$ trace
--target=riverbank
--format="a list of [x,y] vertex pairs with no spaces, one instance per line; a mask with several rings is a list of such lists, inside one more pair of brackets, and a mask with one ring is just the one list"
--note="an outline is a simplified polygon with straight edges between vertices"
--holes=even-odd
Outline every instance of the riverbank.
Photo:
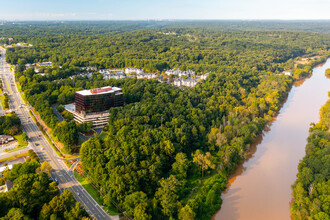
[[223,194],[223,203],[221,209],[214,217],[214,219],[288,219],[290,216],[289,206],[291,191],[290,187],[294,180],[297,171],[296,167],[300,158],[302,158],[307,135],[308,125],[318,117],[318,109],[324,102],[327,92],[325,92],[330,86],[329,80],[327,81],[324,75],[325,69],[330,64],[329,59],[323,66],[319,66],[314,68],[312,76],[308,80],[298,81],[292,88],[285,103],[274,121],[264,133],[258,141],[255,149],[251,148],[250,157],[239,165],[234,174],[229,180],[229,187]]
[[[291,208],[291,212],[294,219],[329,219],[329,203],[328,199],[329,193],[329,175],[328,170],[330,166],[328,158],[329,158],[330,136],[330,100],[328,100],[326,104],[320,109],[320,115],[321,119],[317,124],[313,123],[309,131],[308,143],[305,150],[306,154],[298,166],[297,180],[293,185],[293,199]],[[329,93],[329,99],[330,97],[330,91]]]

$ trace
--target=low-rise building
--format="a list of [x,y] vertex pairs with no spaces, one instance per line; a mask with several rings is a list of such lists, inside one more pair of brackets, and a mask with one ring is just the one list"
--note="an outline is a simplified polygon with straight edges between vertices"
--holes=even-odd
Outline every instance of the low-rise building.
[[147,74],[137,74],[137,79],[153,79],[158,77],[157,73],[151,73]]
[[0,167],[0,179],[2,176],[4,171],[7,169],[11,170],[13,166],[12,164],[9,165]]
[[292,73],[289,71],[284,71],[283,73],[284,75],[288,75],[292,76]]
[[30,63],[26,64],[25,63],[25,68],[28,69],[28,68],[35,67],[37,65],[35,63],[29,64]]
[[200,75],[200,79],[205,80],[206,80],[206,79],[209,75],[209,73],[204,73],[206,74]]
[[13,186],[13,182],[8,180],[6,182],[5,180],[5,185],[0,186],[0,193],[4,193],[10,190]]
[[36,64],[36,66],[40,67],[44,66],[42,67],[51,67],[52,66],[52,62],[40,62]]
[[184,71],[179,74],[179,77],[185,76],[189,77],[197,75],[196,74],[196,72],[192,70],[186,70],[188,71]]
[[189,87],[193,87],[199,82],[195,79],[191,78],[186,79],[178,78],[179,79],[175,79],[173,82],[173,86],[174,85],[178,87],[183,87],[181,86]]
[[103,78],[104,80],[115,79],[123,79],[128,78],[126,75],[122,74],[103,74]]
[[144,70],[142,69],[135,68],[129,67],[127,68],[125,68],[125,74],[130,74],[134,73],[139,74],[143,74],[144,72]]
[[15,140],[14,137],[7,135],[0,135],[0,144],[6,144],[7,143]]
[[171,70],[166,70],[165,73],[167,75],[178,75],[182,73],[180,69],[169,69]]
[[97,68],[95,67],[79,67],[80,70],[85,71],[89,71],[96,72],[97,70]]
[[118,73],[122,73],[123,71],[123,69],[119,69],[118,68],[114,69],[103,69],[99,70],[99,73],[104,74]]

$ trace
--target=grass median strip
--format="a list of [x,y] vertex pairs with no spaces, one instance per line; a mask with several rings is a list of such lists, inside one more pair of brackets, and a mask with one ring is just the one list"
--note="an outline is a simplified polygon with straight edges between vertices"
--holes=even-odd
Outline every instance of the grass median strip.
[[18,145],[18,146],[12,149],[6,149],[5,152],[10,153],[20,150],[24,149],[25,147],[26,149],[26,146],[22,146]]
[[113,206],[109,207],[107,206],[103,206],[103,204],[103,202],[101,198],[100,197],[99,193],[89,182],[88,178],[82,176],[76,172],[74,172],[74,175],[80,183],[86,190],[91,196],[99,205],[104,207],[103,208],[103,210],[104,210],[110,215],[116,215],[120,214]]
[[52,142],[46,133],[44,129],[37,120],[35,116],[31,113],[31,110],[29,110],[29,113],[31,117],[32,117],[34,121],[37,125],[40,131],[41,131],[48,142],[52,147],[53,149],[59,157],[63,157],[64,159],[64,156],[62,154]]
[[23,153],[15,155],[5,158],[0,159],[0,163],[3,162],[10,161],[8,160],[16,159],[20,157],[23,157],[28,156],[28,152],[24,152],[26,153]]

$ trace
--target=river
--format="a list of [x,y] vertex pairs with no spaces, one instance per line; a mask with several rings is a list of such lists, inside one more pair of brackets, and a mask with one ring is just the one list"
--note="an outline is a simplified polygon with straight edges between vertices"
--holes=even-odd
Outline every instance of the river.
[[311,122],[317,122],[319,119],[319,110],[322,105],[326,103],[330,89],[330,79],[325,78],[325,70],[330,67],[330,59],[328,59],[325,64],[315,67],[311,77],[302,81],[296,82],[289,93],[288,97],[276,118],[251,149],[251,153],[248,159],[243,162],[229,180],[229,185],[226,191],[222,193],[223,204],[221,208],[212,219],[219,220],[235,220],[239,219],[248,220],[290,220],[290,202],[292,198],[292,194],[291,185],[295,182],[297,171],[297,166],[300,160],[305,154],[305,146],[307,142],[308,132]]

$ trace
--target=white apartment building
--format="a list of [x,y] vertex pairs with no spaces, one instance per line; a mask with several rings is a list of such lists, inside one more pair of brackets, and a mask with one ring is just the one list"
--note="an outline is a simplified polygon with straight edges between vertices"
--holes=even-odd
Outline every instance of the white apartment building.
[[142,69],[135,68],[129,67],[127,68],[125,68],[125,74],[130,74],[134,73],[139,74],[143,74],[144,72],[144,70]]
[[137,74],[137,79],[153,79],[158,77],[157,73],[152,73],[148,74]]

